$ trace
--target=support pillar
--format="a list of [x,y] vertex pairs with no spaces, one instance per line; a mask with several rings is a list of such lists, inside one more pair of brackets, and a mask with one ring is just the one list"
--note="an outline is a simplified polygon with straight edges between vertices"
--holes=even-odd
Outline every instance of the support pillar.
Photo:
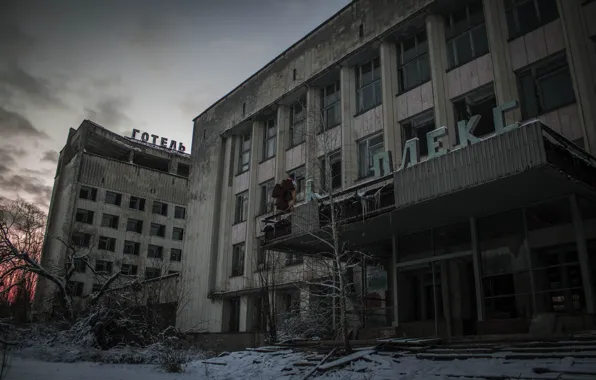
[[[247,221],[246,225],[244,273],[252,275],[256,268],[257,254],[258,247],[256,245],[256,233],[255,229],[257,225],[255,219],[259,211],[260,199],[259,201],[260,194],[258,180],[258,158],[262,156],[264,128],[264,123],[261,121],[254,121],[252,125],[251,142],[251,153],[249,169],[249,185]],[[252,286],[250,283],[246,285]]]
[[397,236],[393,233],[392,242],[392,256],[390,268],[392,280],[392,291],[393,323],[394,328],[399,326],[399,316],[398,293],[398,272],[396,264],[397,264],[399,256],[398,255],[398,240]]
[[397,73],[397,50],[395,44],[390,42],[383,42],[380,48],[381,74],[382,88],[383,116],[383,129],[385,150],[392,152],[392,163],[394,168],[398,167],[398,161],[401,157],[401,135],[399,132],[399,126],[396,122],[396,114],[395,110],[396,104],[395,94],[397,93],[398,84]]
[[475,292],[477,311],[477,321],[485,321],[484,296],[482,281],[482,271],[481,250],[479,242],[479,237],[477,228],[476,217],[470,217],[470,225],[472,241],[472,248],[473,262],[474,274]]
[[596,102],[595,74],[590,62],[590,51],[594,48],[584,27],[582,1],[578,0],[558,0],[558,6],[565,43],[568,62],[575,92],[578,112],[583,134],[586,150],[596,155],[596,108],[593,107]]
[[315,87],[308,87],[306,97],[306,123],[305,146],[305,164],[306,180],[314,180],[314,185],[313,190],[319,188],[319,167],[317,158],[319,148],[323,150],[329,151],[329,147],[319,147],[318,141],[317,128],[320,124],[321,120],[320,101],[320,89]]
[[444,126],[448,128],[449,139],[444,139],[443,144],[449,149],[456,143],[456,128],[453,107],[448,96],[448,83],[446,71],[448,68],[447,47],[445,37],[445,19],[440,15],[432,14],[427,16],[426,23],[427,36],[429,45],[429,52],[430,68],[432,81],[435,123],[435,128],[439,128]]
[[286,150],[288,146],[288,138],[290,118],[290,110],[288,106],[284,105],[279,105],[277,112],[277,138],[275,164],[275,182],[278,183],[287,177],[286,172]]
[[593,281],[592,276],[588,254],[583,220],[576,195],[572,194],[569,198],[571,206],[572,217],[578,254],[582,279],[582,285],[584,289],[584,296],[586,304],[586,310],[588,314],[595,314],[594,295],[594,289],[592,286]]
[[342,119],[341,131],[342,161],[342,177],[344,189],[353,185],[357,177],[357,169],[358,165],[357,156],[357,147],[353,137],[352,128],[354,117],[356,113],[356,81],[354,67],[342,66],[340,72],[341,111]]
[[[513,101],[519,101],[519,97],[516,80],[512,65],[508,42],[509,36],[506,17],[505,6],[504,1],[483,0],[486,27],[489,44],[493,70],[493,82],[496,100],[497,104],[504,104]],[[506,122],[509,124],[521,120],[521,112],[519,108],[506,113]]]

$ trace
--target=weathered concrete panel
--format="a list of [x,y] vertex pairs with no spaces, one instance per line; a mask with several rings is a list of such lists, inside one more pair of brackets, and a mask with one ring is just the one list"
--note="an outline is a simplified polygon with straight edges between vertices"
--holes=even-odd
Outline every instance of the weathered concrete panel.
[[366,112],[355,117],[352,124],[352,128],[353,140],[358,140],[366,136],[379,131],[383,131],[383,105],[380,105]]
[[285,152],[285,163],[286,171],[289,171],[298,167],[305,164],[306,158],[306,145],[307,144],[303,143],[290,149]]
[[249,186],[250,173],[249,171],[234,176],[234,193],[239,193],[248,190]]
[[246,222],[243,222],[232,225],[232,229],[231,240],[231,244],[237,244],[245,241],[246,239]]
[[341,148],[342,137],[341,134],[342,130],[341,125],[332,129],[321,134],[317,135],[317,154],[316,152],[317,157],[323,156],[326,152],[330,152]]
[[258,182],[261,183],[275,177],[275,171],[276,157],[270,159],[259,164],[258,171]]
[[543,123],[571,141],[578,139],[583,137],[578,111],[577,104],[573,104],[537,117],[543,122]]
[[563,50],[565,46],[563,34],[561,27],[561,21],[558,19],[550,23],[510,42],[509,46],[512,62],[513,70],[517,70],[544,58],[553,53]]
[[468,63],[450,71],[447,73],[449,86],[449,97],[452,98],[458,97],[471,91],[478,87],[493,81],[492,62],[491,54],[487,54]]

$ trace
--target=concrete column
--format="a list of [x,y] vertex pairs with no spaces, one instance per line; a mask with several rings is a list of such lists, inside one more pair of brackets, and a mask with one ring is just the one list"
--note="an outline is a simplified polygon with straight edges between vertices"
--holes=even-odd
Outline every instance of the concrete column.
[[245,249],[245,260],[244,277],[248,279],[252,279],[254,270],[256,269],[256,256],[257,252],[256,239],[256,228],[258,228],[255,218],[258,212],[260,191],[259,193],[258,174],[259,157],[262,157],[264,126],[263,121],[254,121],[252,126],[251,143],[251,153],[249,173],[249,194],[247,222],[246,228]]
[[392,280],[392,297],[393,305],[392,303],[393,311],[393,326],[398,328],[399,324],[399,317],[398,294],[398,271],[396,265],[398,261],[398,237],[394,234],[392,238],[392,256],[390,268]]
[[448,68],[447,47],[445,37],[445,19],[440,15],[431,14],[427,16],[426,23],[427,36],[429,45],[429,55],[433,94],[435,125],[436,128],[447,126],[449,134],[449,139],[445,139],[444,144],[449,149],[456,143],[456,130],[453,107],[448,95],[448,84],[446,71]]
[[313,87],[308,87],[306,97],[306,119],[305,150],[305,164],[306,180],[314,180],[316,184],[318,178],[317,173],[318,172],[317,155],[318,145],[317,128],[320,124],[321,119],[320,102],[320,89]]
[[596,74],[594,74],[590,61],[590,51],[594,48],[584,27],[582,12],[583,8],[580,0],[558,0],[558,6],[566,48],[567,57],[573,82],[586,150],[596,155],[596,109],[593,104],[596,104],[596,91],[595,84]]
[[582,285],[584,289],[584,295],[586,303],[586,310],[588,314],[595,314],[594,293],[592,274],[590,270],[590,264],[587,249],[587,245],[583,220],[576,195],[574,194],[569,197],[570,201],[574,228],[581,273],[582,277]]
[[[519,101],[519,95],[517,89],[516,79],[512,66],[508,42],[509,38],[504,1],[484,0],[483,4],[488,38],[493,69],[493,73],[494,79],[493,83],[497,104],[504,104],[511,101]],[[521,120],[521,112],[519,108],[505,114],[507,123],[511,123]]]
[[[442,292],[443,305],[446,331],[447,336],[450,337],[452,336],[452,322],[450,288],[450,276],[448,264],[447,260],[441,260],[438,265],[440,269],[441,276]],[[431,265],[436,265],[434,261]],[[435,267],[435,271],[437,270]]]
[[470,217],[470,225],[472,241],[472,248],[475,288],[475,292],[477,311],[476,309],[478,321],[485,321],[484,301],[483,303],[484,297],[482,281],[482,271],[481,250],[478,238],[477,224],[475,217]]
[[342,176],[344,189],[353,185],[357,177],[357,170],[358,166],[357,155],[357,147],[353,137],[352,128],[354,117],[356,113],[356,80],[354,68],[347,66],[343,66],[340,71],[341,103],[342,124],[341,126],[342,130],[341,137],[342,141],[341,145],[342,149]]
[[168,170],[169,174],[173,174],[175,175],[177,174],[178,162],[179,160],[176,158],[171,158],[169,161],[168,166]]
[[392,155],[393,167],[396,168],[401,155],[401,135],[398,124],[396,121],[396,114],[395,110],[396,104],[396,95],[398,90],[397,67],[397,49],[395,43],[391,42],[383,42],[380,48],[380,52],[382,89],[384,142],[386,151],[391,151]]
[[288,138],[290,118],[290,110],[288,106],[284,105],[279,105],[277,112],[277,139],[275,163],[275,180],[277,184],[286,177],[285,163],[286,151],[288,144]]

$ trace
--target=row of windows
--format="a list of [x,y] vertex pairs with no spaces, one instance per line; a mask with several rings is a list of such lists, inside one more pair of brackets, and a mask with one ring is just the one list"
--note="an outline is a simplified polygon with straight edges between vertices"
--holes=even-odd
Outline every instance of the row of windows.
[[[233,277],[240,276],[244,275],[245,251],[245,243],[235,244],[232,249],[232,267],[231,276]],[[257,263],[258,269],[263,269],[268,263],[267,255],[267,251],[263,249],[258,249],[257,254]],[[302,255],[286,253],[286,260],[285,262],[286,266],[294,265],[303,263],[303,257]]]
[[[75,219],[78,222],[89,224],[93,224],[95,212],[87,209],[78,208],[76,212]],[[104,213],[103,212],[100,226],[105,227],[118,229],[120,216]],[[126,231],[143,234],[143,221],[137,219],[127,218]],[[166,236],[166,226],[158,223],[150,223],[149,235],[165,238]],[[184,228],[174,227],[173,226],[171,238],[174,240],[183,240],[184,234]]]
[[[465,64],[489,52],[489,46],[482,0],[477,0],[446,16],[446,40],[449,69]],[[426,31],[422,30],[402,40],[397,44],[399,93],[402,93],[431,80],[428,41]],[[559,18],[556,0],[504,0],[510,39],[519,37]],[[361,113],[380,105],[382,102],[380,58],[376,57],[355,67],[357,112]],[[321,89],[321,116],[319,132],[341,124],[340,83],[337,81]],[[306,101],[303,97],[290,107],[290,147],[301,144],[305,138],[305,107]],[[267,129],[264,142],[263,160],[271,158],[275,155],[276,145],[275,119],[271,119],[266,122]],[[240,154],[239,172],[248,170],[250,146],[250,136],[246,136]]]
[[[74,246],[90,248],[91,244],[92,234],[81,232],[74,232],[71,237],[71,241]],[[99,236],[97,246],[99,250],[114,252],[116,251],[116,238],[103,236]],[[123,253],[126,254],[140,256],[140,243],[128,240],[124,240]],[[163,259],[164,247],[152,244],[148,244],[147,257],[152,258]],[[170,261],[181,261],[181,257],[182,253],[181,249],[171,248],[170,251]]]
[[[97,201],[97,188],[82,185],[80,189],[78,198],[93,201]],[[122,194],[110,191],[106,191],[105,196],[105,203],[108,204],[120,207],[122,202]],[[141,211],[145,210],[146,199],[138,197],[131,196],[129,200],[129,208]],[[168,204],[160,201],[153,201],[152,208],[152,213],[167,216],[168,214]],[[179,219],[185,219],[186,215],[186,211],[185,207],[179,206],[174,206],[174,218]]]
[[[564,54],[558,54],[516,73],[518,80],[522,117],[525,120],[536,117],[574,103],[575,96],[568,64]],[[467,120],[474,115],[483,116],[473,132],[478,138],[495,132],[492,112],[496,104],[493,85],[482,87],[452,102],[456,121]],[[435,129],[434,111],[429,110],[400,123],[402,147],[407,140],[418,137],[419,141],[419,150],[421,158],[428,155],[428,147],[426,137],[427,133]],[[383,133],[380,133],[358,141],[358,178],[365,178],[374,174],[374,158],[376,154],[384,151]],[[326,192],[342,188],[341,150],[329,153],[329,167],[325,164],[324,159],[320,159],[319,164],[321,189]],[[261,214],[272,211],[271,193],[275,183],[273,179],[260,184],[260,193],[258,213]],[[246,221],[248,206],[248,190],[236,195],[235,223]],[[294,177],[297,183],[297,201],[303,200],[305,193],[305,167],[301,166],[287,174]],[[331,184],[330,188],[326,185],[327,177],[326,172],[329,168]],[[457,140],[455,144],[459,144],[459,135]]]

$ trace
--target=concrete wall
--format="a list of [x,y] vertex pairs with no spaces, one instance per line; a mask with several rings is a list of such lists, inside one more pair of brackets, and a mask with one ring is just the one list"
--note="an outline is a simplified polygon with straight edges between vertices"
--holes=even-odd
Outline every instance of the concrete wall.
[[[281,180],[288,171],[305,164],[307,179],[319,180],[314,159],[341,146],[343,191],[358,182],[358,139],[383,131],[385,148],[392,151],[395,166],[401,162],[401,122],[424,111],[433,110],[436,126],[448,126],[450,138],[446,143],[455,144],[455,122],[453,100],[482,86],[493,84],[498,104],[519,99],[515,71],[565,49],[578,102],[538,117],[570,140],[583,139],[585,148],[596,153],[596,131],[589,105],[592,98],[596,97],[592,79],[584,80],[590,73],[585,62],[596,62],[596,56],[583,53],[576,41],[581,40],[586,51],[589,29],[585,21],[577,22],[576,17],[596,12],[590,4],[583,13],[579,0],[558,1],[561,18],[509,42],[503,1],[484,0],[487,35],[491,52],[455,68],[448,68],[445,36],[444,5],[456,6],[453,1],[412,0],[399,2],[362,0],[353,2],[340,13],[197,117],[194,123],[188,233],[184,251],[197,252],[184,258],[183,285],[192,290],[193,298],[179,316],[180,327],[189,328],[197,323],[208,324],[210,331],[220,331],[223,313],[222,302],[209,300],[207,295],[220,290],[248,288],[255,283],[250,279],[256,244],[254,238],[260,236],[262,216],[256,215],[256,204],[260,198],[259,184],[271,179]],[[317,109],[317,87],[339,79],[341,84],[341,126],[288,150],[289,105],[306,94],[308,110]],[[396,70],[396,46],[407,30],[425,29],[428,37],[431,80],[399,95]],[[355,66],[375,57],[380,57],[381,69],[382,105],[357,115]],[[277,152],[275,157],[260,163],[263,128],[261,121],[273,113],[277,113]],[[236,176],[239,134],[252,131],[253,145],[250,171]],[[246,241],[245,279],[230,279],[232,245]],[[249,190],[249,216],[246,222],[233,225],[235,194]],[[521,112],[515,111],[505,117],[519,121]],[[307,119],[307,133],[313,133],[314,123]],[[361,23],[365,32],[362,38],[358,33]],[[296,80],[291,79],[294,68],[297,74]],[[246,103],[246,114],[241,113]]]

